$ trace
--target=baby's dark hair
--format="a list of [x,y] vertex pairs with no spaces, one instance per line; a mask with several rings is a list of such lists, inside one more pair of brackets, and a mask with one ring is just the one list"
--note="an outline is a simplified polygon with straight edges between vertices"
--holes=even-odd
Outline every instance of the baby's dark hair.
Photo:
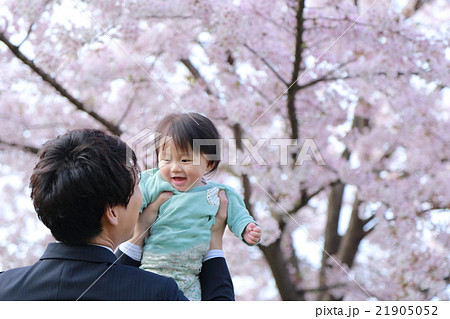
[[[168,138],[172,140],[175,146],[178,150],[187,152],[191,151],[195,152],[199,149],[200,153],[204,155],[212,167],[207,174],[208,175],[216,171],[220,162],[220,141],[221,137],[217,129],[211,120],[200,114],[193,112],[187,113],[175,113],[167,115],[161,120],[157,126],[156,131],[161,134],[158,138],[158,143],[156,149],[156,157],[159,158],[159,153],[164,147],[164,143]],[[196,140],[197,144],[195,146],[193,141]]]

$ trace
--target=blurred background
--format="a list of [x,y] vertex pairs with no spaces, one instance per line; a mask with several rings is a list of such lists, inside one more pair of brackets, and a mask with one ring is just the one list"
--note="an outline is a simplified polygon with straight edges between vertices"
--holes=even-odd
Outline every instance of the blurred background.
[[28,181],[42,143],[70,129],[89,127],[103,129],[130,142],[140,157],[142,169],[154,165],[137,136],[152,128],[166,113],[192,111],[203,113],[217,125],[224,139],[224,151],[220,170],[212,179],[234,186],[263,230],[263,240],[258,247],[248,247],[227,231],[225,249],[238,300],[446,300],[450,297],[449,227],[450,219],[450,2],[445,0],[314,1],[272,0],[176,0],[172,1],[114,0],[89,1],[73,0],[1,0],[0,5],[0,194],[0,271],[33,263],[37,260],[52,237],[36,216],[29,195]]

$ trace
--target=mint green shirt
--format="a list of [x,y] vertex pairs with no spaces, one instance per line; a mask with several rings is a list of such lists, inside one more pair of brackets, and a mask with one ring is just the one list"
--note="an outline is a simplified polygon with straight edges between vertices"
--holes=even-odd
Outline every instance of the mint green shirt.
[[169,191],[175,194],[160,207],[158,217],[150,230],[150,236],[145,240],[144,251],[153,254],[164,254],[185,251],[199,245],[209,245],[211,228],[215,222],[215,218],[220,202],[217,194],[221,189],[225,190],[228,200],[227,223],[229,228],[239,239],[243,240],[242,234],[248,224],[255,221],[250,215],[240,195],[235,192],[231,187],[211,181],[204,185],[197,186],[187,192],[179,192],[168,182],[163,179],[158,169],[151,169],[141,173],[141,177],[139,185],[143,196],[141,211],[158,197],[161,192]]

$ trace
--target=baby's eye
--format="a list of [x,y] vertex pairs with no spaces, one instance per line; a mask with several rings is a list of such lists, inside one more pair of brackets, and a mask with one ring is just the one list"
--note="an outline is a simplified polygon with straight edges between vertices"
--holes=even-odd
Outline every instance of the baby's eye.
[[184,163],[188,163],[192,161],[189,159],[182,159],[181,161]]

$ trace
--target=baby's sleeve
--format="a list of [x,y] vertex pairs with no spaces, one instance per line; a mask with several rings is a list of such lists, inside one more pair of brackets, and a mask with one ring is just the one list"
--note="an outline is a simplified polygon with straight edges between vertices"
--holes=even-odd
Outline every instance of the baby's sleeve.
[[155,177],[156,170],[155,169],[152,169],[141,172],[139,184],[139,187],[141,191],[143,198],[143,202],[141,206],[140,212],[156,199],[156,198],[158,194],[155,193],[159,190],[157,190],[157,185]]
[[228,211],[227,223],[229,228],[233,233],[237,237],[245,243],[242,236],[245,229],[248,224],[252,222],[257,224],[253,218],[250,215],[241,196],[237,193],[230,187],[225,188],[228,201]]

